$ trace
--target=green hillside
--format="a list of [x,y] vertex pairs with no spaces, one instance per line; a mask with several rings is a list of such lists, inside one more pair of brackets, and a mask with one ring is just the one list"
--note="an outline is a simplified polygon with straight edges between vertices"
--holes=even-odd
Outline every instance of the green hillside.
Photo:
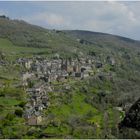
[[37,26],[29,24],[23,21],[17,20],[11,20],[7,18],[0,18],[0,36],[1,38],[5,38],[11,41],[15,46],[35,48],[47,48],[47,51],[51,53],[59,52],[60,53],[74,54],[78,54],[79,52],[86,53],[93,49],[102,50],[104,51],[103,47],[104,48],[111,50],[116,50],[124,48],[135,48],[135,47],[139,49],[140,42],[130,39],[118,36],[107,34],[93,32],[85,31],[74,30],[72,31],[66,31],[50,30]]
[[[48,30],[37,26],[31,25],[23,21],[16,20],[12,20],[5,18],[0,18],[0,36],[1,38],[5,38],[11,41],[14,45],[22,47],[41,48],[46,48],[49,50],[47,51],[56,52],[66,52],[75,53],[75,50],[73,49],[77,48],[79,43],[72,39],[64,35],[63,33],[55,31],[56,30]],[[78,51],[77,49],[76,51]]]
[[[85,31],[73,30],[75,31],[67,31],[49,30],[44,28],[29,24],[23,21],[17,20],[12,20],[8,18],[1,18],[0,19],[0,115],[0,138],[7,138],[5,139],[14,138],[33,138],[37,139],[42,138],[88,138],[86,139],[95,138],[133,138],[132,131],[128,131],[123,134],[123,130],[119,131],[118,125],[124,117],[125,113],[124,111],[120,111],[117,107],[122,108],[128,104],[134,103],[140,96],[140,42],[123,37],[108,34]],[[82,57],[92,57],[96,61],[102,62],[103,66],[101,69],[95,68],[92,75],[88,79],[76,81],[70,78],[67,79],[66,83],[56,81],[51,83],[55,87],[53,92],[48,92],[50,106],[43,112],[45,115],[44,125],[38,126],[27,126],[24,118],[22,117],[25,105],[27,102],[27,94],[21,84],[21,72],[29,71],[17,63],[17,59],[22,58],[31,58],[35,57],[46,58],[54,58],[56,54],[60,54],[60,58],[76,58],[77,60]],[[110,80],[105,74],[111,73],[114,80]],[[111,64],[106,60],[113,58],[115,64]],[[68,90],[64,88],[65,84],[68,84],[71,88]],[[35,81],[30,81],[30,87]]]
[[82,45],[82,40],[84,45],[84,41],[88,41],[87,44],[92,44],[97,45],[101,47],[105,47],[107,46],[114,47],[112,46],[117,47],[139,47],[140,43],[140,42],[135,40],[124,37],[119,36],[115,35],[108,34],[104,33],[94,32],[89,31],[75,30],[71,30],[67,31],[64,31],[65,33],[74,38],[81,39],[81,43]]

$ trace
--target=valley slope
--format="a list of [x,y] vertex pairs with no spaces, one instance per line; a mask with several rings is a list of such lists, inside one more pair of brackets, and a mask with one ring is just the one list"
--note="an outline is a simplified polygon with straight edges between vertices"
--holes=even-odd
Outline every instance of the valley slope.
[[[130,39],[123,37],[107,34],[87,31],[73,30],[74,31],[58,30],[51,30],[30,24],[20,20],[12,20],[6,17],[1,17],[0,20],[0,95],[0,110],[1,114],[0,116],[1,120],[0,127],[0,138],[133,138],[131,131],[127,131],[123,136],[123,131],[119,133],[118,125],[121,120],[123,120],[125,113],[130,107],[140,96],[140,42],[135,40]],[[36,57],[43,58],[56,59],[56,55],[61,59],[77,59],[91,57],[97,62],[101,62],[105,66],[101,69],[96,68],[94,72],[102,75],[98,77],[92,76],[89,78],[82,81],[74,81],[72,80],[67,83],[72,87],[70,91],[65,90],[62,92],[56,92],[54,91],[49,94],[50,107],[44,111],[47,119],[44,123],[44,126],[32,126],[24,125],[25,121],[22,115],[22,111],[24,111],[24,107],[27,102],[27,94],[21,84],[21,74],[27,70],[16,62],[20,58],[32,59]],[[105,77],[104,73],[109,73],[113,74],[113,81],[111,81]],[[115,60],[115,64],[111,64],[106,60],[111,59]],[[63,87],[63,83],[55,90],[62,91]]]

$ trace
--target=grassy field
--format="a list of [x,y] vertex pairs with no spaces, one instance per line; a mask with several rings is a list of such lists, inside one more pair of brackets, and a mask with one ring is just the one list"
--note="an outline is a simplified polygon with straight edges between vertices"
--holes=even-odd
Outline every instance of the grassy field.
[[8,59],[12,59],[14,60],[15,58],[24,57],[31,57],[33,55],[38,55],[36,54],[42,55],[46,54],[45,55],[50,53],[48,49],[49,48],[43,48],[39,49],[41,48],[26,47],[21,47],[13,45],[12,42],[6,39],[0,38],[0,51],[4,53],[6,53],[6,55],[10,58]]

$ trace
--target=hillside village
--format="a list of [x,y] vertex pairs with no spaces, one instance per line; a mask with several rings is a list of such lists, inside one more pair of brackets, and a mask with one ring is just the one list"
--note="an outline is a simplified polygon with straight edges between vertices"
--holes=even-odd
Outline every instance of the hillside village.
[[11,19],[4,15],[0,16],[0,114],[0,138],[13,139],[19,139],[23,138],[28,139],[53,138],[84,139],[98,139],[102,138],[111,139],[119,138],[123,139],[128,138],[140,138],[140,124],[139,126],[140,114],[140,91],[140,41],[135,40],[120,36],[104,33],[81,30],[53,30],[40,27],[19,19]]
[[29,125],[40,125],[42,124],[43,116],[43,109],[46,109],[49,105],[49,103],[48,92],[52,92],[54,89],[54,83],[58,82],[58,85],[62,85],[64,84],[66,90],[70,89],[69,81],[72,79],[75,80],[83,80],[83,79],[91,77],[91,76],[98,77],[101,79],[105,78],[103,77],[110,79],[108,80],[113,80],[113,77],[111,72],[104,72],[104,66],[107,64],[114,66],[115,62],[114,58],[108,56],[105,62],[98,61],[93,57],[90,56],[72,59],[73,58],[65,59],[59,58],[59,57],[58,53],[55,58],[51,59],[43,58],[44,57],[24,58],[18,58],[17,63],[24,67],[24,71],[22,73],[22,85],[27,93],[28,95],[28,101],[25,107],[24,117],[27,121],[28,126]]

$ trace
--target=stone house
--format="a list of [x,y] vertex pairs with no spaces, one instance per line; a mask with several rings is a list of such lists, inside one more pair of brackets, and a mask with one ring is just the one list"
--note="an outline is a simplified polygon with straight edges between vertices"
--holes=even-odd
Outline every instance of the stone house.
[[66,77],[64,78],[68,77],[68,72],[65,70],[64,69],[61,73],[61,76]]
[[43,96],[41,97],[42,103],[46,108],[48,105],[48,97],[47,96]]
[[32,65],[31,69],[36,72],[39,73],[41,73],[41,66],[38,62],[38,64],[32,64]]
[[51,92],[55,89],[49,85],[47,85],[46,90],[45,88],[46,92]]
[[32,60],[28,59],[29,60],[25,61],[25,68],[30,69],[31,68]]
[[75,65],[74,67],[73,65],[73,72],[80,72],[80,66],[79,65]]
[[36,103],[35,99],[31,98],[30,102],[33,107],[34,105],[35,107]]
[[73,72],[73,66],[72,65],[68,65],[67,67],[67,71],[68,73]]
[[29,119],[28,117],[27,124],[32,126],[37,125],[41,125],[42,120],[42,116],[40,115],[34,115],[36,114],[32,115]]
[[63,76],[58,76],[56,80],[59,82],[65,82],[67,78]]
[[81,78],[82,77],[82,73],[80,72],[75,72],[75,78]]
[[58,76],[56,73],[52,73],[49,77],[49,81],[52,82],[56,81],[56,80]]
[[51,62],[49,61],[45,64],[49,67],[51,67]]
[[32,59],[23,58],[19,58],[17,61],[17,62],[26,68],[29,69],[31,68],[31,64],[33,63]]
[[44,76],[42,76],[39,78],[47,83],[51,81],[48,80],[50,80],[48,76],[43,75]]
[[86,63],[91,64],[92,64],[92,61],[89,57],[87,60],[86,58]]
[[67,71],[67,65],[66,64],[62,64],[61,66],[61,70],[63,70]]
[[82,74],[82,78],[86,78],[89,77],[89,72],[88,71],[84,71]]
[[41,104],[36,104],[34,107],[36,111],[42,111],[44,107],[44,105],[40,103]]
[[85,67],[81,67],[81,72],[83,72],[87,69]]
[[25,81],[30,78],[35,74],[27,72],[25,73],[23,73],[22,76],[22,80]]

